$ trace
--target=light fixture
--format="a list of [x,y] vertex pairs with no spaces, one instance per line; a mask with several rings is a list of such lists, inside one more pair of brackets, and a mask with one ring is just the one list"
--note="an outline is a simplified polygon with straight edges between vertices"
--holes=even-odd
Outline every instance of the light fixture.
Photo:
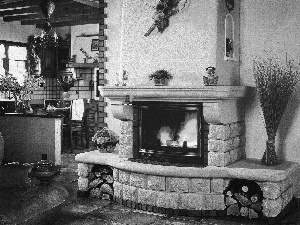
[[43,27],[43,30],[48,34],[51,29],[50,18],[53,13],[55,9],[55,5],[54,1],[48,0],[43,0],[39,5],[42,12],[46,18],[46,22]]

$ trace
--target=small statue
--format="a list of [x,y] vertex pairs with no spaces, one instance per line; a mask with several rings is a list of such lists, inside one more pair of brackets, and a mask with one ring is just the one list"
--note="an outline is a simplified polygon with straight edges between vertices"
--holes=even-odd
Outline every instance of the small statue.
[[210,66],[206,68],[205,67],[207,75],[203,76],[204,85],[207,86],[216,86],[218,81],[218,76],[215,76],[215,67],[211,66]]

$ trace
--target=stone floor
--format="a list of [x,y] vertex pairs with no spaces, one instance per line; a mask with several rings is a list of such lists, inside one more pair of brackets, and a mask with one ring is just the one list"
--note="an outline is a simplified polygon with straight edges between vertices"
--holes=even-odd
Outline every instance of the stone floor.
[[[94,198],[77,198],[77,165],[74,159],[76,153],[80,153],[75,151],[75,154],[64,153],[62,156],[62,163],[61,174],[56,177],[48,187],[40,187],[37,182],[33,180],[30,187],[22,188],[17,191],[10,188],[0,189],[0,216],[0,225],[9,224],[26,224],[31,225],[36,224],[41,225],[45,224],[54,225],[96,225],[100,224],[107,225],[181,225],[211,224],[212,225],[249,225],[247,224],[262,225],[267,224],[267,221],[257,220],[251,220],[237,217],[215,218],[210,217],[202,218],[168,217],[168,216],[130,209],[121,205],[105,200]],[[20,209],[20,206],[9,212],[9,206],[18,199],[20,203],[20,198],[24,198],[22,202],[28,202],[23,204],[26,209],[27,214],[37,214],[36,219],[21,223],[21,217],[24,213],[24,209]],[[298,220],[298,209],[294,208],[283,220],[280,224],[292,225],[293,224],[300,224]],[[42,212],[42,208],[48,208],[45,204],[45,199],[50,202],[58,202],[63,198],[60,196],[65,196],[63,190],[67,191],[68,195],[61,204],[53,204],[51,209]],[[48,194],[43,194],[43,199],[34,197],[32,193],[37,193],[42,190],[46,193],[58,193],[49,198]],[[19,223],[4,219],[13,213],[19,215]],[[21,210],[23,214],[17,213]],[[24,194],[15,194],[20,192]],[[37,199],[35,203],[33,199]]]

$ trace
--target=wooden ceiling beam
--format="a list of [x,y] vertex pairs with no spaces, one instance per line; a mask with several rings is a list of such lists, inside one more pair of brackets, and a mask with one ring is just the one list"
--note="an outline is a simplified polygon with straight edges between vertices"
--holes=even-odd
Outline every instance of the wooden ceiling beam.
[[107,3],[100,3],[95,1],[83,0],[74,0],[72,1],[77,2],[83,4],[88,5],[92,7],[99,8],[105,8],[107,5]]
[[[69,21],[57,22],[51,23],[52,28],[58,27],[73,26],[79,25],[92,24],[99,24],[99,20],[96,18],[97,19],[90,18],[88,19],[83,20]],[[40,29],[43,28],[43,24],[37,24],[36,27]],[[101,23],[101,20],[100,21]],[[103,24],[103,21],[102,22]]]
[[11,9],[27,7],[34,6],[38,6],[41,1],[42,0],[19,0],[21,1],[12,2],[5,4],[0,4],[0,10],[4,10]]
[[21,21],[28,20],[32,20],[40,18],[44,18],[45,17],[41,14],[43,13],[30,13],[32,14],[27,14],[12,16],[7,16],[3,17],[3,21],[6,22]]
[[[77,15],[71,15],[62,17],[54,18],[51,17],[50,22],[52,26],[56,23],[66,22],[70,22],[84,20],[96,20],[100,21],[101,19],[106,18],[106,15],[98,14],[79,14]],[[33,19],[31,20],[27,20],[21,21],[21,25],[32,25],[41,24],[45,24],[46,20],[47,19]]]
[[0,11],[0,17],[16,15],[26,14],[30,13],[34,13],[38,11],[40,11],[40,7],[38,6],[31,6],[33,7],[20,8],[8,10]]

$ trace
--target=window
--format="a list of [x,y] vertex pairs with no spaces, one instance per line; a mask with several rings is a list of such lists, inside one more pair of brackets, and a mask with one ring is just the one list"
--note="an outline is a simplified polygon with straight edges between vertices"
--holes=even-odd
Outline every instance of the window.
[[[4,41],[0,41],[0,74],[4,74],[8,72],[17,78],[20,83],[24,80],[23,74],[27,71],[27,44],[15,42]],[[6,96],[2,93],[0,93],[0,98],[6,98]]]

